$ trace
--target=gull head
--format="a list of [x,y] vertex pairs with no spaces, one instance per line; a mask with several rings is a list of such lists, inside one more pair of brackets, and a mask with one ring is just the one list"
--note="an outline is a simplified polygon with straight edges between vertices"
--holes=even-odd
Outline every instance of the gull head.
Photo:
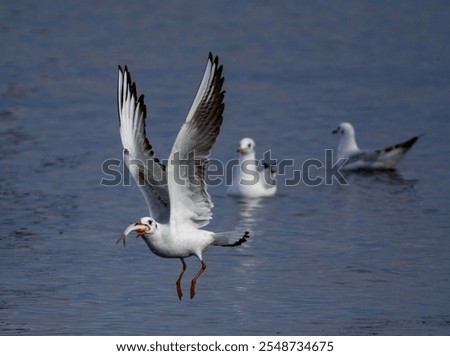
[[334,134],[340,134],[344,136],[351,137],[355,135],[355,132],[353,127],[350,123],[346,122],[342,122],[344,123],[339,124],[339,126],[331,132]]
[[249,138],[243,138],[240,142],[239,148],[236,151],[244,155],[249,154],[253,152],[255,152],[256,147],[255,142],[253,139]]
[[340,141],[338,147],[338,158],[347,158],[351,155],[359,151],[359,148],[356,142],[355,135],[355,131],[352,125],[347,122],[343,122],[334,130],[331,132],[334,134],[340,134]]
[[157,228],[157,224],[155,220],[153,218],[149,217],[143,217],[137,222],[129,225],[122,234],[117,241],[116,244],[120,242],[122,240],[125,247],[127,237],[132,231],[136,231],[136,237],[141,236],[152,234],[154,233]]

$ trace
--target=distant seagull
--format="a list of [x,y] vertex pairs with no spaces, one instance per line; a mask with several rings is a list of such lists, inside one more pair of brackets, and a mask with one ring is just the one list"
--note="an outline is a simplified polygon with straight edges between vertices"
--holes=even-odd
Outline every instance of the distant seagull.
[[407,141],[381,149],[373,150],[361,150],[356,143],[355,135],[355,131],[353,127],[350,123],[344,122],[339,125],[336,129],[331,132],[334,134],[341,134],[338,150],[338,159],[348,159],[342,168],[345,170],[385,170],[394,169],[395,165],[401,160],[408,151],[415,143],[421,135],[413,137]]
[[190,287],[190,297],[194,298],[196,282],[207,267],[201,254],[209,247],[214,245],[234,247],[244,243],[249,236],[247,232],[233,243],[227,236],[200,229],[208,224],[212,218],[211,209],[213,205],[205,181],[207,160],[218,135],[223,118],[224,98],[222,68],[217,57],[213,58],[210,52],[204,75],[192,105],[176,139],[169,158],[167,168],[157,159],[145,133],[146,108],[143,95],[138,97],[135,85],[126,66],[123,71],[119,65],[118,90],[118,108],[120,123],[120,133],[123,146],[124,161],[143,194],[152,217],[143,217],[136,223],[129,225],[118,240],[125,244],[128,234],[134,231],[143,238],[150,250],[158,256],[168,258],[179,258],[182,263],[182,270],[176,282],[177,292],[180,301],[182,297],[181,279],[187,267],[184,259],[194,255],[201,261],[201,268],[192,280]]
[[257,170],[257,162],[255,158],[255,141],[250,138],[243,138],[240,142],[240,147],[236,150],[240,153],[239,166],[233,177],[232,186],[229,187],[228,194],[234,196],[238,196],[248,198],[254,198],[269,197],[275,195],[277,189],[276,184],[276,173],[270,165],[264,164],[263,170],[259,172]]

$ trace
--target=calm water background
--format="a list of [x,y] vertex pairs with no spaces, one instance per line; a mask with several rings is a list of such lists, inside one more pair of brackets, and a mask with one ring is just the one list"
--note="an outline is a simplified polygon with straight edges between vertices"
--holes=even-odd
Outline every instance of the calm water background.
[[[0,3],[0,335],[197,335],[276,335],[317,334],[450,335],[450,208],[449,200],[450,106],[450,6],[448,1],[392,1],[326,2],[318,1],[236,2],[91,2],[18,1]],[[245,135],[256,139],[259,155],[271,148],[274,159],[293,158],[297,170],[307,158],[324,159],[324,150],[338,145],[330,131],[344,120],[355,124],[360,146],[377,148],[425,133],[393,174],[348,175],[349,186],[332,185],[280,187],[276,198],[250,203],[228,198],[225,185],[209,189],[215,204],[214,219],[208,228],[215,231],[250,228],[254,234],[247,245],[239,249],[211,249],[204,255],[209,268],[198,282],[196,299],[178,301],[174,285],[182,264],[177,260],[165,260],[151,254],[141,240],[131,239],[126,249],[114,243],[127,224],[148,213],[137,187],[101,186],[103,160],[122,157],[115,98],[118,63],[128,65],[141,93],[145,93],[149,112],[148,133],[160,157],[166,158],[200,81],[209,51],[219,55],[224,66],[226,95],[225,120],[212,156],[223,161],[235,158],[237,143]],[[200,265],[197,260],[189,259],[184,289]],[[324,177],[323,169],[314,173]]]

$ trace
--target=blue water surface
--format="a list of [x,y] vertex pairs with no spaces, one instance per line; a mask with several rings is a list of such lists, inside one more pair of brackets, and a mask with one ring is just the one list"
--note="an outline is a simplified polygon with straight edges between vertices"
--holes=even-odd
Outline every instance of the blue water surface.
[[[434,1],[285,1],[269,2],[205,1],[91,2],[18,1],[0,3],[0,335],[450,335],[450,216],[448,159],[450,151],[450,3]],[[226,183],[208,189],[215,204],[210,231],[252,230],[249,243],[237,249],[212,248],[204,254],[208,268],[197,284],[197,298],[178,300],[174,284],[182,266],[178,260],[163,259],[151,254],[142,240],[131,238],[125,249],[114,244],[124,227],[149,213],[136,185],[103,186],[102,162],[122,158],[116,104],[117,65],[128,65],[139,91],[145,94],[148,111],[147,133],[159,157],[166,159],[199,84],[209,51],[218,55],[224,67],[226,104],[222,129],[213,151],[213,158],[225,163],[234,158],[240,138],[250,136],[256,140],[258,158],[269,149],[273,158],[294,162],[280,177],[277,197],[259,201],[240,201],[226,196]],[[285,184],[307,159],[325,160],[325,150],[338,146],[330,131],[343,121],[354,123],[360,147],[380,148],[425,133],[394,172],[344,175],[349,185],[298,182]],[[185,289],[200,266],[196,259],[190,257],[183,285]],[[313,178],[326,178],[323,167],[310,172]]]

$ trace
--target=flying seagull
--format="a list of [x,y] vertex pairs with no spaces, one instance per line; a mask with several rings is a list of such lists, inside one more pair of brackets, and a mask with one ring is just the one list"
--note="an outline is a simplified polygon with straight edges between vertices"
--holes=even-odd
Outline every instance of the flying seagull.
[[185,257],[196,256],[201,264],[201,268],[192,280],[190,287],[190,297],[194,299],[196,283],[207,267],[202,254],[209,246],[238,246],[245,242],[249,236],[248,231],[239,239],[233,240],[225,234],[216,233],[200,229],[209,223],[212,218],[212,203],[205,180],[207,161],[214,143],[218,136],[223,118],[224,100],[222,65],[219,66],[219,59],[210,53],[205,71],[193,103],[177,136],[168,160],[167,167],[156,158],[153,148],[146,136],[146,108],[143,94],[138,97],[135,85],[126,66],[122,69],[119,65],[118,86],[118,107],[121,140],[123,145],[123,159],[143,195],[148,206],[150,217],[144,217],[127,227],[116,243],[123,241],[124,245],[128,234],[134,231],[142,238],[153,253],[163,258],[180,258],[182,265],[182,270],[176,282],[177,293],[180,301],[182,297],[181,279],[186,269]]
[[372,150],[363,150],[358,147],[355,137],[355,131],[352,125],[348,122],[344,122],[331,132],[334,134],[339,134],[341,135],[338,147],[338,159],[345,159],[346,161],[343,167],[344,170],[392,170],[395,166],[405,155],[416,142],[421,135],[412,138],[404,142],[380,149]]

